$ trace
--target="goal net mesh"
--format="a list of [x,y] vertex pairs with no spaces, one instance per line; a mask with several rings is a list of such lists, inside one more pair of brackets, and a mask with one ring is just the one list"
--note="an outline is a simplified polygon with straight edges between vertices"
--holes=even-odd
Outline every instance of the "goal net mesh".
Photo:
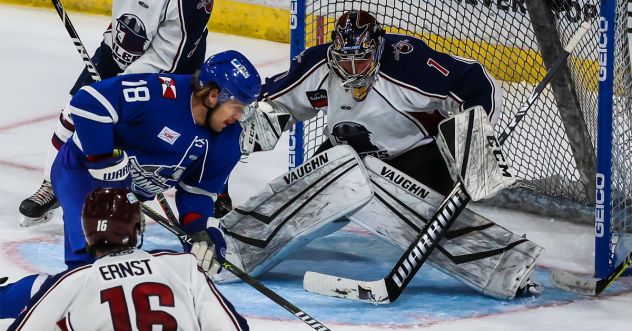
[[[306,47],[328,42],[336,19],[345,11],[353,9],[367,11],[375,15],[388,32],[406,34],[422,38],[432,49],[479,61],[502,85],[504,97],[503,112],[496,127],[498,131],[506,127],[546,72],[523,0],[504,1],[476,0],[454,1],[396,1],[392,0],[352,1],[308,1],[306,3]],[[503,147],[520,180],[520,185],[526,186],[548,195],[564,197],[580,203],[588,203],[589,193],[595,188],[588,188],[581,180],[565,128],[558,113],[553,94],[548,86]],[[591,132],[591,141],[595,141],[597,105],[597,38],[584,38],[568,62],[575,82],[580,103]],[[579,11],[575,8],[570,11],[555,11],[562,44],[566,44],[585,18],[596,24],[598,13],[598,0],[583,5]],[[321,134],[327,118],[321,113],[318,117],[304,123],[304,156],[308,159],[326,138]],[[386,48],[384,52],[394,51]]]

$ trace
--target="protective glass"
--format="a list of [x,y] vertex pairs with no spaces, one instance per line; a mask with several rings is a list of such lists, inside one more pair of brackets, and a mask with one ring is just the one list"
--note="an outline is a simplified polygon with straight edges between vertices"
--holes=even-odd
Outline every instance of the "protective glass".
[[219,94],[218,99],[220,106],[224,106],[228,108],[232,111],[232,116],[239,119],[245,117],[245,109],[247,106],[247,104],[238,99],[228,88],[223,88]]

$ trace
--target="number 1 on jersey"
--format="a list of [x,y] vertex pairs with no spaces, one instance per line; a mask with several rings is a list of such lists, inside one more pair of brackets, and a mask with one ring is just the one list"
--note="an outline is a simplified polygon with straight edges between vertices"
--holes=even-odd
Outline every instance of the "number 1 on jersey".
[[429,58],[427,62],[427,65],[436,69],[440,72],[445,76],[447,77],[449,73],[449,71],[439,64],[434,60],[431,58]]

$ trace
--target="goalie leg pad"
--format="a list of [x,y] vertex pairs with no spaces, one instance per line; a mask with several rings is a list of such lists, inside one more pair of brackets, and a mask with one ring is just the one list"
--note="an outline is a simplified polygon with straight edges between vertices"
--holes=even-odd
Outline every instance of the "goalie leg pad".
[[[263,190],[229,213],[223,219],[227,232],[227,259],[254,277],[268,271],[287,257],[319,236],[328,234],[341,228],[348,222],[336,222],[339,218],[358,209],[372,198],[372,190],[368,180],[368,175],[357,153],[350,146],[337,146],[313,157],[301,166],[270,182]],[[213,279],[219,282],[228,282],[238,280],[229,273],[221,273]]]
[[[542,256],[544,249],[532,242],[515,234],[480,215],[465,209],[430,256],[428,262],[441,271],[458,279],[478,291],[496,298],[509,300],[514,298],[520,284],[532,271],[538,258]],[[409,246],[442,201],[444,197],[389,165],[373,157],[365,157],[364,161],[374,192],[374,198],[366,205],[347,217],[369,231],[404,249]]]

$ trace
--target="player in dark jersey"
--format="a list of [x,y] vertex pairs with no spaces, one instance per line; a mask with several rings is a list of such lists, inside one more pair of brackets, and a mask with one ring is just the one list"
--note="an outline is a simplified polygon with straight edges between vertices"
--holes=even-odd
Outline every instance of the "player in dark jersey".
[[[104,34],[104,39],[92,58],[100,77],[104,80],[121,74],[154,73],[192,74],[200,68],[205,58],[207,30],[207,26],[213,6],[213,1],[170,1],[166,0],[138,1],[114,0],[112,4],[112,16],[110,25]],[[60,148],[72,135],[75,129],[71,114],[67,104],[60,115],[56,130],[53,135],[45,166],[44,181],[36,193],[22,202],[19,208],[22,217],[20,222],[21,226],[29,226],[44,223],[51,219],[55,208],[60,207],[50,182],[50,173],[53,162]],[[90,74],[85,68],[70,91],[71,96],[75,95],[81,87],[94,83]]]

